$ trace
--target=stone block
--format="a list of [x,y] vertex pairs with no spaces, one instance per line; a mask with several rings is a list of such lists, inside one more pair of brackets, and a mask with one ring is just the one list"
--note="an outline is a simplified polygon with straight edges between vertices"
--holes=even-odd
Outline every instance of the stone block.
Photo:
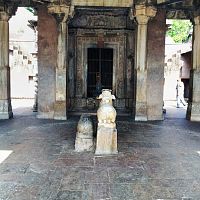
[[104,125],[98,125],[97,136],[97,142],[95,154],[99,155],[104,154],[116,154],[118,153],[117,146],[117,129],[115,128]]
[[89,151],[93,151],[94,149],[93,131],[93,124],[90,115],[84,114],[82,114],[78,123],[77,130],[76,138],[75,143],[75,151],[80,152]]

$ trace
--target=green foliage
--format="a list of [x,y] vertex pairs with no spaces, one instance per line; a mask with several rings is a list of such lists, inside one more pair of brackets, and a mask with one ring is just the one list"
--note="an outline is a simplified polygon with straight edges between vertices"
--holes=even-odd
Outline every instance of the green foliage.
[[182,43],[187,42],[189,33],[192,28],[192,23],[188,20],[171,20],[173,21],[172,24],[167,32],[167,35],[171,37],[174,41],[174,42],[178,43]]

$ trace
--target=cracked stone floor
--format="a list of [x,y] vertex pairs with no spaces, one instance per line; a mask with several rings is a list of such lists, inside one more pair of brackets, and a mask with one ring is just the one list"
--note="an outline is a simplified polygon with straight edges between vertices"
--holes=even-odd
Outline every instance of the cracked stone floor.
[[44,120],[35,118],[35,113],[27,114],[20,112],[13,120],[0,120],[0,199],[3,200],[100,200],[200,200],[200,123],[189,122],[184,119],[177,119],[167,118],[166,120],[157,122],[135,122],[130,119],[125,118],[121,118],[117,120],[118,138],[118,146],[119,154],[111,156],[95,156],[94,153],[78,153],[74,152],[74,146],[76,127],[78,121],[78,117],[72,117],[65,121]]

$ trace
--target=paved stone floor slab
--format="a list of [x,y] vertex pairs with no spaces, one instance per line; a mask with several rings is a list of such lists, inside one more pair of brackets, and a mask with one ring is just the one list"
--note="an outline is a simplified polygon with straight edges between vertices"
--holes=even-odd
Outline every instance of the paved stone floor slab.
[[200,123],[189,122],[184,119],[173,119],[169,118],[163,121],[157,122],[135,122],[128,118],[119,118],[117,121],[118,137],[118,145],[119,155],[97,156],[92,152],[88,153],[78,153],[74,151],[75,136],[78,117],[72,117],[65,121],[44,120],[35,118],[35,114],[25,115],[21,112],[13,119],[0,121],[0,155],[6,155],[0,165],[0,200],[106,200],[200,200]]

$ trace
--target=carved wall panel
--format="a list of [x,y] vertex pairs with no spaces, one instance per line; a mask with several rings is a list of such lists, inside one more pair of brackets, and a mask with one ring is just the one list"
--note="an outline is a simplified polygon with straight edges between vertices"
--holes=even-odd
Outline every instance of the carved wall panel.
[[[87,97],[87,92],[88,54],[88,48],[102,48],[99,45],[99,38],[103,39],[103,48],[110,48],[113,50],[113,66],[112,89],[112,93],[116,96],[116,100],[113,102],[116,109],[126,110],[131,112],[133,107],[134,87],[134,48],[134,24],[130,20],[128,16],[128,10],[124,9],[112,10],[101,10],[95,9],[87,10],[81,9],[76,12],[74,17],[69,24],[69,30],[71,30],[71,37],[69,37],[69,49],[73,49],[69,51],[69,83],[70,111],[82,111],[94,110],[98,108],[99,101],[93,98]],[[74,55],[70,62],[70,54],[73,54],[74,51]]]
[[[76,36],[76,54],[75,59],[76,57],[75,79],[75,93],[74,98],[71,98],[71,106],[74,108],[80,108],[84,109],[94,108],[98,106],[98,101],[94,101],[88,100],[87,95],[87,51],[88,48],[97,48],[98,41],[98,37],[92,36]],[[111,92],[116,95],[115,107],[119,108],[125,108],[127,103],[126,102],[126,94],[127,88],[126,90],[127,85],[126,81],[127,81],[126,53],[126,38],[124,34],[120,35],[104,37],[104,48],[113,48],[113,78],[112,83],[113,92]],[[91,102],[93,105],[91,107]],[[130,73],[132,73],[131,71],[130,69]]]

